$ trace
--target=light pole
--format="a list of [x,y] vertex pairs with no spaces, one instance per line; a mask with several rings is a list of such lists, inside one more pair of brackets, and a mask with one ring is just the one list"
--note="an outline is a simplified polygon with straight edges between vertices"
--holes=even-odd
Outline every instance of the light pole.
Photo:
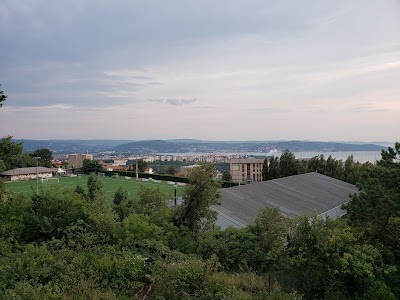
[[32,158],[36,159],[36,192],[38,195],[38,160],[42,158],[37,156]]
[[238,160],[239,174],[238,184],[240,187],[241,175],[242,175],[241,172],[240,157],[241,159],[240,154],[240,149],[239,152],[239,156]]
[[136,159],[136,180],[138,180],[138,159]]

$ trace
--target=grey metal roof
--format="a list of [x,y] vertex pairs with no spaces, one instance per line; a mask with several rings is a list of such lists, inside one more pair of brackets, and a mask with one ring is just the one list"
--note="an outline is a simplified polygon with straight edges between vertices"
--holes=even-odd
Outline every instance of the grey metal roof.
[[4,176],[9,176],[26,175],[39,173],[48,173],[53,172],[53,169],[48,168],[44,167],[38,167],[36,172],[36,170],[36,167],[28,167],[24,168],[18,168],[6,171],[0,174]]
[[240,186],[223,189],[220,190],[220,199],[221,205],[215,207],[215,209],[242,224],[253,224],[260,210],[266,206],[273,206],[279,208],[283,214],[290,217],[303,214],[310,215],[315,211],[319,214],[325,213],[349,201],[349,195],[358,192],[357,188],[353,185],[347,183],[318,173],[307,173],[283,178]]

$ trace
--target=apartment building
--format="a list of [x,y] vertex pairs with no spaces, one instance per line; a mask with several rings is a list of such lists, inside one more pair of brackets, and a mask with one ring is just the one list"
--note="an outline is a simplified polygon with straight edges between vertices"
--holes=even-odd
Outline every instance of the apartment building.
[[71,168],[81,168],[83,164],[83,160],[87,159],[89,160],[93,160],[93,155],[91,154],[70,154],[68,157],[68,167]]
[[232,177],[232,182],[262,182],[262,171],[264,159],[244,158],[236,158],[230,160],[230,173]]

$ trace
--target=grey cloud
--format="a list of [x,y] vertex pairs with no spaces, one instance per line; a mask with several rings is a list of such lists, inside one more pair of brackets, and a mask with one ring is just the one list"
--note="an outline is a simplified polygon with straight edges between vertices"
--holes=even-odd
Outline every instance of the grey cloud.
[[[301,116],[319,112],[330,113],[330,107],[340,110],[344,102],[357,102],[380,97],[381,92],[398,86],[399,69],[394,68],[365,73],[356,72],[356,77],[340,76],[343,70],[362,67],[364,63],[375,62],[364,56],[390,51],[394,53],[387,61],[397,61],[400,42],[398,14],[399,6],[392,1],[384,4],[371,0],[337,2],[250,0],[233,0],[229,2],[218,0],[190,1],[179,0],[163,1],[140,1],[128,0],[104,1],[90,0],[50,1],[2,0],[0,6],[0,38],[2,42],[0,77],[2,87],[8,96],[6,106],[33,107],[60,105],[84,110],[91,107],[107,109],[109,106],[147,101],[174,106],[188,106],[195,111],[199,109],[218,112],[222,115],[247,108],[259,112],[261,104],[250,99],[261,99],[262,95],[273,101],[276,108],[266,108],[274,117],[294,109],[291,102],[307,109],[312,101],[321,103],[321,107],[303,110]],[[346,108],[355,113],[362,111],[383,111],[378,106]],[[225,74],[233,70],[238,74],[214,79],[208,77],[214,72]],[[186,95],[196,95],[202,100],[192,104],[197,99],[186,99]],[[233,103],[243,103],[243,107],[237,108]],[[340,75],[333,76],[335,69],[336,65]],[[255,67],[263,72],[251,72]],[[391,97],[398,97],[397,89]],[[166,99],[165,95],[179,96]],[[117,70],[126,70],[126,74]]]
[[36,62],[26,66],[20,66],[10,69],[6,72],[4,69],[0,70],[0,78],[8,78],[1,82],[9,97],[8,106],[39,106],[57,104],[62,104],[86,107],[91,106],[102,107],[113,105],[143,101],[136,94],[141,88],[152,86],[159,86],[164,84],[149,76],[143,76],[139,75],[131,76],[125,76],[109,75],[97,66],[90,66],[85,63],[79,64],[57,63],[53,62],[51,63],[43,64]]
[[[388,108],[377,107],[369,103],[366,103],[362,104],[348,105],[342,110],[345,111],[346,111],[354,113],[381,113],[388,112],[392,111]],[[375,102],[378,103],[379,103],[379,101]]]
[[285,107],[272,107],[272,106],[270,107],[257,108],[245,109],[245,110],[252,113],[256,113],[261,112],[267,114],[271,113],[272,114],[283,114],[293,112],[293,109]]
[[174,99],[168,98],[170,99],[148,99],[148,101],[156,103],[161,103],[176,106],[181,106],[190,104],[195,102],[196,100],[195,98],[191,99]]
[[[175,48],[175,46],[185,44],[189,41],[224,37],[239,34],[256,34],[268,32],[277,32],[281,34],[309,26],[299,14],[304,4],[296,4],[290,1],[284,1],[278,4],[271,1],[255,1],[249,2],[238,1],[228,6],[224,1],[202,1],[194,2],[172,0],[167,2],[117,1],[118,2],[80,1],[61,2],[45,1],[26,3],[26,9],[20,9],[18,1],[6,1],[5,7],[9,12],[0,31],[3,51],[8,58],[19,58],[29,62],[32,58],[42,60],[62,60],[71,62],[82,60],[93,61],[102,56],[108,61],[122,65],[125,63],[118,58],[126,51],[135,65],[145,62],[150,62],[163,56],[157,49]],[[281,22],[282,17],[285,21]]]

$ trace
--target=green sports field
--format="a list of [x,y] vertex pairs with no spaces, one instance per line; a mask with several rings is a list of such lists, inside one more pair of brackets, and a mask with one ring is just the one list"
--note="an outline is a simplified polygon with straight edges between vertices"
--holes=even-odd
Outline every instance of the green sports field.
[[[136,181],[135,178],[127,179],[124,177],[115,178],[107,177],[98,177],[103,183],[103,189],[109,201],[111,202],[115,193],[121,184],[130,194],[130,196],[136,199],[138,198],[138,193],[141,185],[148,187],[159,187],[170,199],[174,199],[174,194],[175,186],[164,181],[159,183],[151,181]],[[59,183],[53,179],[43,183],[39,180],[39,190],[46,190],[51,188],[51,186],[57,185],[64,189],[73,189],[78,185],[79,185],[86,189],[87,183],[88,175],[82,175],[78,177],[59,177]],[[12,182],[7,183],[7,188],[16,193],[21,193],[30,195],[36,191],[36,180]],[[177,193],[178,197],[182,196],[185,186],[177,186]]]

